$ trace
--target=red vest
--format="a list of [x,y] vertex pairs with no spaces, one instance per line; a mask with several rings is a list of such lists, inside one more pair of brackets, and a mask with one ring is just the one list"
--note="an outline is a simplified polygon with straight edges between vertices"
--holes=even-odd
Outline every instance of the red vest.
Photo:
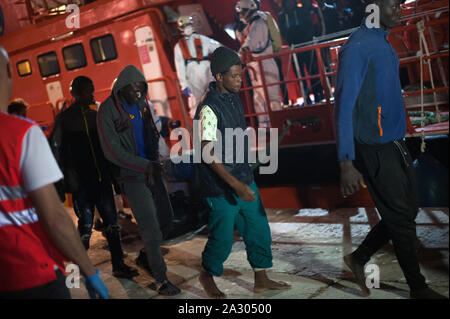
[[35,124],[23,119],[0,112],[0,292],[17,291],[39,286],[56,280],[55,265],[64,272],[63,261],[63,256],[51,242],[41,227],[34,207],[24,187],[24,182],[19,167],[23,140],[27,131]]

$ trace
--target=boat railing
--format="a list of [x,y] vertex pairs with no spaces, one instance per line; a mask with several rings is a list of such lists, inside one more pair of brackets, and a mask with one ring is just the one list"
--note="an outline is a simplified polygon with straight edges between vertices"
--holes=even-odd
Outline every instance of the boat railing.
[[[255,69],[249,66],[249,62],[256,62],[259,69],[263,70],[263,61],[268,59],[281,58],[285,67],[288,62],[288,70],[296,69],[296,76],[292,76],[293,72],[284,75],[284,81],[269,82],[264,71],[256,74],[261,77],[260,81],[261,85],[252,86],[244,75],[243,91],[245,115],[252,127],[256,128],[257,116],[268,115],[271,127],[277,127],[283,122],[273,118],[279,118],[283,112],[290,111],[290,117],[295,109],[300,116],[300,111],[305,107],[330,106],[334,106],[334,81],[337,74],[338,53],[340,48],[348,37],[344,37],[319,43],[312,43],[296,47],[290,47],[284,46],[280,52],[263,56],[244,55],[243,60],[247,65],[243,70],[256,73]],[[426,107],[438,108],[446,106],[448,111],[448,69],[443,68],[443,58],[448,59],[449,53],[448,45],[439,47],[433,39],[433,28],[443,28],[448,33],[449,20],[448,16],[435,19],[426,19],[424,23],[430,50],[429,55],[424,54],[422,58],[425,63],[433,63],[433,75],[438,73],[439,83],[435,88],[424,88],[423,94],[436,96],[440,97],[427,102]],[[284,105],[282,110],[276,111],[270,109],[268,87],[294,84],[301,93],[296,95],[297,99],[292,104]],[[395,28],[390,31],[389,39],[404,41],[404,36],[407,32],[414,37],[418,37],[417,18],[425,19],[430,13],[416,14],[413,20],[409,19],[409,24]],[[303,87],[304,82],[307,86],[312,79],[320,79],[320,83],[323,90],[324,99],[313,104],[307,105]],[[317,74],[305,74],[298,65],[297,54],[311,51],[317,62]],[[420,73],[419,63],[421,59],[420,52],[416,52],[407,56],[400,56],[400,67]],[[404,90],[405,111],[421,108],[421,104],[413,103],[422,92],[419,85],[419,89],[410,89]],[[266,108],[266,112],[256,112],[252,102],[251,91],[262,87]],[[411,133],[415,128],[409,123],[408,128]],[[438,12],[448,12],[448,6]],[[412,84],[420,84],[413,81]]]

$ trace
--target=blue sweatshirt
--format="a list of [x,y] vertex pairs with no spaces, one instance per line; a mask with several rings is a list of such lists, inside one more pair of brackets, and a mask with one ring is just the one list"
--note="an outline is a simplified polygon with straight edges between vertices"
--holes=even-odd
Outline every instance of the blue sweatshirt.
[[131,120],[136,144],[139,156],[148,159],[146,144],[145,139],[144,125],[143,121],[138,104],[132,105],[125,105],[125,108],[130,115]]
[[362,26],[351,35],[340,51],[335,97],[335,117],[338,157],[339,161],[353,160],[355,158],[354,139],[359,143],[370,145],[378,145],[404,138],[406,131],[406,116],[403,103],[399,73],[399,60],[395,51],[387,40],[388,32],[378,28],[367,28],[364,22]]

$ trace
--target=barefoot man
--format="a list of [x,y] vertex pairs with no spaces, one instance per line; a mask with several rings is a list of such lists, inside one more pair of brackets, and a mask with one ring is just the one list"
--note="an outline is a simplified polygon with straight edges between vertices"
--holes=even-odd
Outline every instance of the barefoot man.
[[211,61],[211,71],[216,81],[210,83],[210,88],[204,99],[199,105],[194,119],[199,120],[196,133],[201,142],[202,150],[202,162],[199,167],[202,195],[210,209],[209,222],[209,237],[202,255],[202,263],[203,269],[199,279],[208,296],[212,298],[226,298],[225,294],[219,290],[214,281],[213,276],[221,276],[223,272],[223,264],[231,252],[235,226],[243,238],[246,246],[247,258],[254,271],[255,283],[253,292],[260,292],[270,289],[289,289],[290,285],[273,281],[267,277],[266,270],[272,266],[271,235],[267,217],[246,155],[242,164],[233,155],[230,163],[228,154],[237,154],[236,150],[239,149],[248,155],[248,142],[242,147],[236,146],[238,138],[228,145],[225,141],[216,144],[219,134],[225,138],[226,129],[246,129],[242,105],[238,95],[242,82],[242,63],[238,55],[233,51],[225,47],[220,47],[214,51]]

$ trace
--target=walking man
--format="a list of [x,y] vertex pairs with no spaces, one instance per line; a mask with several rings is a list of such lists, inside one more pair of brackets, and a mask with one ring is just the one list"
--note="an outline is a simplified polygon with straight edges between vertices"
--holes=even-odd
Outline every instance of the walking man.
[[89,249],[94,221],[94,212],[96,207],[102,219],[105,227],[106,237],[111,255],[113,276],[131,279],[138,274],[137,270],[130,267],[124,263],[120,231],[112,187],[112,175],[109,163],[104,156],[100,144],[97,131],[97,111],[89,106],[95,105],[94,96],[94,85],[90,78],[83,76],[78,76],[72,81],[71,91],[74,101],[69,108],[58,114],[55,120],[55,125],[51,138],[51,144],[59,164],[64,174],[64,184],[65,192],[71,193],[74,205],[74,210],[78,218],[78,228],[81,239],[86,249]]
[[[226,154],[236,154],[238,147],[235,140],[231,149],[226,149],[227,143],[222,143],[221,152],[217,152],[211,147],[217,139],[216,135],[219,130],[223,137],[226,129],[246,129],[242,105],[238,95],[242,82],[242,63],[237,53],[225,47],[220,47],[213,52],[211,63],[211,70],[216,82],[211,82],[210,89],[197,111],[195,119],[200,121],[200,126],[195,131],[199,136],[201,142],[202,152],[211,149],[210,154],[212,162],[207,165],[202,155],[202,162],[200,166],[200,181],[203,197],[210,208],[209,219],[209,237],[202,255],[202,262],[203,270],[199,279],[207,294],[212,298],[226,298],[225,294],[219,290],[214,281],[213,276],[221,276],[223,272],[223,264],[231,252],[233,241],[233,235],[235,226],[244,240],[246,247],[248,260],[255,273],[254,291],[259,292],[269,289],[290,289],[289,285],[272,281],[267,277],[266,270],[272,266],[271,235],[267,217],[246,155],[243,163],[233,162],[224,164]],[[248,154],[248,142],[243,149],[244,154]]]
[[370,291],[365,284],[364,266],[373,254],[392,240],[396,255],[410,289],[410,298],[441,298],[443,297],[428,287],[420,270],[416,249],[416,225],[415,220],[418,210],[415,172],[411,156],[404,141],[406,130],[406,118],[401,91],[398,56],[387,40],[389,29],[396,26],[400,17],[402,0],[376,0],[374,3],[380,8],[379,26],[368,24],[364,21],[359,29],[352,34],[340,51],[336,93],[336,122],[338,155],[341,171],[341,190],[344,197],[351,195],[358,190],[359,186],[368,187],[372,198],[381,216],[381,221],[373,228],[360,246],[351,254],[344,257],[344,261],[354,274],[356,281],[365,295],[369,295]]
[[100,106],[97,118],[101,145],[106,158],[114,164],[116,179],[127,198],[136,221],[146,249],[148,262],[156,281],[149,286],[163,295],[176,295],[181,291],[169,281],[166,274],[167,268],[160,249],[160,245],[165,236],[170,232],[172,226],[173,212],[162,175],[162,169],[159,160],[159,133],[150,110],[150,103],[147,98],[148,87],[144,76],[141,71],[130,64],[121,71],[113,87],[111,96]]

